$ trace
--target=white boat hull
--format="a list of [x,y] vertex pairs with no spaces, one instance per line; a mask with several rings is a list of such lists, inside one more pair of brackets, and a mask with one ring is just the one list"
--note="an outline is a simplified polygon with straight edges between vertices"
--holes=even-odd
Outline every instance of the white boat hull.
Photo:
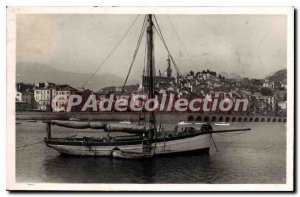
[[[210,134],[205,134],[187,138],[161,142],[153,143],[151,144],[153,153],[153,155],[157,155],[172,154],[190,152],[205,150],[208,151],[210,147]],[[111,146],[82,146],[62,145],[48,144],[48,146],[52,148],[63,154],[71,155],[84,156],[112,156],[113,150],[117,148],[123,151],[132,152],[142,152],[143,148],[142,144],[129,145]]]

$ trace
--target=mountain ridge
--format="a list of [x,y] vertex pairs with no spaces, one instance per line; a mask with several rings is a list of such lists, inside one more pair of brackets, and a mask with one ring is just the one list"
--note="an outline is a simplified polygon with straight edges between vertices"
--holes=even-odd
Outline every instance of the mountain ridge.
[[[92,75],[89,73],[85,73],[69,72],[56,69],[49,65],[37,63],[29,62],[17,62],[16,67],[16,82],[32,83],[45,82],[52,82],[58,84],[68,84],[73,87],[77,88],[82,87],[83,83]],[[87,83],[85,87],[92,90],[97,91],[102,88],[108,86],[120,86],[124,83],[124,79],[120,77],[113,74],[107,73],[97,74]],[[127,85],[128,84],[136,84],[138,81],[128,81]]]
[[275,72],[275,73],[265,78],[268,79],[273,82],[286,82],[287,80],[287,69],[282,69]]

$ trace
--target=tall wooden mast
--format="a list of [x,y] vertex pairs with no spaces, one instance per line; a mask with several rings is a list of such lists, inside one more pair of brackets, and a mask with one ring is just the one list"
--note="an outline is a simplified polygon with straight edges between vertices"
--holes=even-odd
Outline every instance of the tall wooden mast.
[[[148,26],[147,27],[147,65],[149,72],[149,89],[148,87],[149,93],[148,92],[149,99],[151,99],[155,98],[154,87],[154,74],[155,76],[154,69],[154,60],[153,51],[154,47],[153,42],[153,25],[152,16],[150,13],[147,17]],[[151,112],[150,113],[150,127],[151,135],[149,136],[153,137],[154,131],[155,133],[156,125],[155,112],[153,111]]]

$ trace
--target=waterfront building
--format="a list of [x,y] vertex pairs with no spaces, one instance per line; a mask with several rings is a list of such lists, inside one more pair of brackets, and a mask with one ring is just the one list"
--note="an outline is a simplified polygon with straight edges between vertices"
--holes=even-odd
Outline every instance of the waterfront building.
[[32,84],[18,83],[16,85],[16,106],[18,111],[23,110],[30,110],[34,108],[34,104],[33,89],[34,86]]
[[279,104],[278,105],[280,109],[286,110],[287,108],[287,101],[281,101],[277,103]]
[[34,97],[35,101],[37,104],[37,109],[41,110],[42,111],[47,111],[47,109],[49,109],[51,101],[51,91],[53,91],[53,89],[43,87],[45,88],[36,88],[34,91]]
[[75,93],[76,91],[76,89],[71,87],[72,86],[66,85],[56,85],[58,86],[54,86],[56,87],[51,90],[53,91],[52,98],[53,98],[58,95],[60,95],[60,98],[67,100],[68,100],[70,95]]
[[279,89],[280,88],[285,86],[283,85],[282,87],[282,83],[280,82],[274,81],[272,82],[267,79],[266,79],[263,84],[263,87],[274,89]]
[[22,100],[22,93],[18,91],[16,93],[16,102],[21,102]]
[[57,85],[53,83],[49,83],[47,82],[45,83],[40,83],[36,84],[36,86],[34,90],[34,101],[35,99],[37,109],[43,111],[47,111],[51,109],[50,107],[51,105],[52,99],[53,99],[58,96],[59,96],[59,101],[56,105],[62,106],[66,105],[70,95],[76,93],[76,89],[66,84],[64,85]]

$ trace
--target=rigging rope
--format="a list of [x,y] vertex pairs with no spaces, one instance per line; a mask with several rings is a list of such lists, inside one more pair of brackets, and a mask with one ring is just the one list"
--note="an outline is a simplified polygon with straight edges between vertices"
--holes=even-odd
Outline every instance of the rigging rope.
[[189,52],[185,46],[176,29],[169,16],[168,14],[167,16],[169,21],[171,25],[174,30],[176,35],[178,38],[178,39],[185,50],[191,61],[193,65],[193,66],[197,66],[196,65],[194,61]]
[[144,33],[146,25],[146,15],[144,19],[144,20],[140,34],[137,44],[133,57],[133,59],[130,65],[129,70],[126,77],[125,81],[122,88],[121,95],[124,91],[124,89],[126,84],[131,71],[135,60],[140,46]]
[[[181,75],[181,73],[175,61],[174,60],[173,56],[172,56],[168,47],[163,36],[160,28],[156,18],[154,14],[153,17],[154,15],[154,20],[156,24],[156,26],[154,24],[154,28],[157,33],[159,36],[159,37],[163,43],[169,55],[171,60],[173,63],[176,70],[179,75]],[[157,28],[155,27],[157,26]]]
[[126,31],[119,41],[106,57],[100,65],[95,71],[96,72],[92,73],[90,77],[83,83],[82,87],[84,87],[95,75],[99,70],[105,63],[108,59],[113,53],[116,49],[121,43],[127,35],[133,26],[136,22],[140,15],[137,15],[136,17],[130,26]]
[[144,76],[145,76],[146,64],[147,48],[147,39],[145,39],[145,45],[144,58],[143,62],[144,60],[143,64],[144,62],[143,75]]

